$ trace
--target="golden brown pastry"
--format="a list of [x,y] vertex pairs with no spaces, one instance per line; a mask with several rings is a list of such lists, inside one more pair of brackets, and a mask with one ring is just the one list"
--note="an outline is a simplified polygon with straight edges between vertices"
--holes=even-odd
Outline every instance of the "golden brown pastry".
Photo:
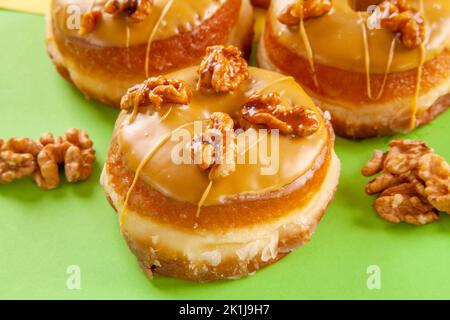
[[159,75],[197,64],[208,46],[218,44],[234,44],[246,52],[250,50],[253,27],[253,8],[248,0],[69,0],[53,0],[47,26],[47,44],[48,52],[58,71],[88,97],[118,107],[120,99],[129,87],[153,75]]
[[343,136],[361,138],[409,131],[430,121],[448,108],[450,101],[450,2],[445,0],[395,0],[383,1],[313,0],[297,1],[274,0],[268,13],[265,29],[258,52],[259,66],[294,76],[321,108],[330,112],[336,133]]
[[[340,163],[334,152],[334,133],[328,120],[293,79],[270,71],[249,67],[236,48],[216,46],[208,49],[208,54],[199,67],[192,67],[161,77],[154,77],[128,90],[122,101],[123,110],[118,118],[101,180],[109,201],[119,213],[121,231],[143,269],[149,276],[153,273],[197,281],[242,277],[274,262],[308,241],[333,197],[338,182]],[[173,160],[183,154],[184,162]],[[265,158],[260,155],[264,150],[270,150]]]

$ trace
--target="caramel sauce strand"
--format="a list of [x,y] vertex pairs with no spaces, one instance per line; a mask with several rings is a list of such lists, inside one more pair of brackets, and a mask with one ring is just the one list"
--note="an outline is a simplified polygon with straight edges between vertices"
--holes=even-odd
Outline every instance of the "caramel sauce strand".
[[130,46],[131,30],[129,24],[129,20],[127,16],[126,25],[126,44],[125,42],[126,50],[126,60],[127,66],[130,70],[131,67],[130,54]]
[[421,86],[421,81],[423,72],[423,68],[425,57],[425,49],[423,44],[421,44],[419,48],[419,55],[420,63],[418,67],[417,74],[416,86],[412,104],[412,113],[410,125],[410,129],[414,129],[416,125],[417,116],[418,104]]
[[395,51],[396,37],[394,37],[391,43],[389,54],[385,72],[384,74],[383,81],[381,85],[380,89],[375,99],[375,100],[379,100],[383,94],[384,92],[387,81],[388,76],[391,68],[394,57]]
[[361,12],[358,12],[358,17],[359,15],[362,30],[362,34],[364,46],[364,54],[365,64],[366,78],[367,94],[369,98],[369,99],[373,99],[372,94],[371,82],[370,71],[370,54],[369,50],[368,37],[367,33],[365,20],[363,18]]
[[[194,121],[182,125],[176,128],[163,137],[163,139],[152,149],[148,153],[144,159],[142,160],[137,168],[131,185],[127,192],[123,206],[120,213],[120,224],[121,228],[124,225],[127,211],[128,204],[132,193],[139,179],[140,175],[142,171],[146,165],[157,151],[167,142],[174,133],[188,126],[192,125],[196,122]],[[200,121],[206,121],[210,119],[201,119]]]
[[164,121],[170,114],[173,108],[173,106],[170,106],[167,112],[161,117],[161,121]]
[[[419,65],[417,71],[417,75],[415,92],[412,104],[412,114],[409,129],[414,129],[416,125],[418,105],[419,95],[420,95],[421,83],[423,71],[423,66],[425,62],[425,44],[426,38],[421,44],[419,48]],[[420,12],[424,21],[424,25],[426,25],[426,19],[424,9],[424,4],[423,0],[420,0]]]
[[259,93],[261,93],[265,90],[278,83],[283,82],[289,80],[296,80],[291,76],[285,76],[272,81],[269,83],[268,83],[261,88],[259,89]]
[[303,12],[303,6],[301,6],[302,10],[301,16],[300,19],[299,31],[303,42],[305,47],[306,52],[309,64],[312,72],[314,84],[315,84],[316,88],[319,88],[319,83],[317,78],[317,74],[315,68],[314,60],[314,56],[310,41],[308,36],[304,25]]
[[142,94],[145,89],[146,89],[144,85],[140,87],[134,98],[133,110],[129,119],[129,124],[132,124],[135,120],[139,111],[139,98]]
[[251,149],[256,146],[267,136],[269,135],[266,132],[265,134],[258,138],[256,142],[255,142],[247,148],[243,150],[240,152],[239,153],[240,156],[244,155],[245,153]]
[[149,76],[149,67],[150,57],[151,45],[155,36],[157,31],[158,31],[160,25],[165,17],[169,11],[169,10],[174,2],[174,0],[169,0],[164,7],[159,18],[156,23],[151,32],[147,42],[146,54],[145,65],[145,70],[146,78],[150,77]]
[[198,218],[200,215],[201,209],[209,194],[213,184],[213,182],[210,178],[209,183],[202,195],[202,196],[197,205],[196,217]]
[[92,11],[97,3],[97,0],[93,0],[90,6],[89,11]]

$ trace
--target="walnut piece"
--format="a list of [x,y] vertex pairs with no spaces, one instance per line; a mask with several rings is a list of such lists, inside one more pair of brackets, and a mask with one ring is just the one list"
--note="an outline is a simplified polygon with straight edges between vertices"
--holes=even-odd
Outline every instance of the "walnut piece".
[[126,110],[136,107],[152,105],[155,109],[159,109],[163,103],[184,104],[188,104],[192,96],[192,92],[189,87],[184,81],[168,79],[163,76],[156,77],[152,77],[146,80],[142,83],[131,87],[122,98],[121,103],[121,108]]
[[404,222],[417,225],[421,225],[438,220],[438,211],[450,213],[450,167],[447,163],[422,141],[395,139],[389,143],[390,150],[384,153],[379,150],[374,151],[372,157],[362,169],[362,175],[370,176],[380,173],[376,178],[367,184],[366,191],[369,195],[381,193],[374,204],[375,211],[384,219],[392,223]]
[[250,78],[247,62],[242,57],[241,51],[236,47],[231,45],[226,47],[222,46],[213,46],[207,48],[205,57],[202,61],[198,70],[199,78],[197,86],[197,89],[212,89],[218,93],[225,93],[236,90],[242,82]]
[[36,163],[35,158],[42,147],[31,139],[27,138],[11,138],[6,143],[0,139],[0,183],[9,183],[13,181],[32,174],[36,168]]
[[209,176],[212,181],[227,177],[235,171],[236,167],[236,153],[237,149],[236,142],[236,136],[234,132],[234,121],[228,114],[220,112],[216,112],[211,115],[207,125],[204,131],[201,135],[195,137],[191,144],[191,154],[192,158],[199,166],[200,170],[210,170]]
[[144,20],[150,15],[153,3],[153,0],[108,0],[104,7],[104,12],[112,15],[125,14],[132,22],[137,23],[141,22]]
[[250,97],[246,103],[241,108],[241,119],[240,123],[245,129],[254,125],[264,125],[271,129],[278,129],[283,134],[293,134],[302,137],[310,136],[316,132],[320,126],[320,122],[317,114],[312,110],[308,108],[299,106],[289,107],[284,106],[280,95],[274,92],[266,94],[256,94]]
[[427,147],[425,143],[421,141],[409,140],[396,139],[389,142],[390,151],[387,153],[385,161],[385,166],[390,173],[396,174],[400,174],[408,172],[417,168],[420,159],[423,155],[434,152],[431,148]]
[[450,213],[450,166],[443,158],[435,154],[427,154],[421,158],[419,162],[419,169],[418,176],[425,182],[425,186],[424,192],[428,200],[437,210]]
[[381,19],[381,26],[386,29],[399,33],[404,46],[410,49],[416,48],[424,42],[425,36],[425,28],[424,21],[420,13],[415,10],[408,4],[406,0],[386,0],[378,5],[382,12],[386,12],[388,16]]
[[374,203],[374,208],[382,218],[389,222],[394,223],[406,222],[407,223],[417,225],[423,225],[437,220],[439,216],[433,206],[428,203],[417,194],[414,184],[410,183],[405,183],[386,189]]
[[98,24],[101,20],[102,19],[102,15],[101,11],[95,9],[87,12],[82,15],[80,28],[78,32],[81,36],[88,34],[94,31]]
[[64,156],[64,166],[66,178],[69,182],[76,182],[85,180],[91,176],[93,164],[96,158],[96,154],[93,148],[93,143],[87,134],[87,133],[79,129],[68,129],[66,133],[66,140],[70,145]]
[[283,12],[277,17],[280,22],[289,26],[295,26],[299,25],[300,21],[315,17],[318,17],[328,13],[332,8],[332,4],[331,0],[297,0],[297,1],[287,6]]
[[28,175],[32,175],[38,186],[43,189],[54,189],[60,184],[59,167],[63,164],[66,177],[69,182],[74,182],[87,179],[92,173],[92,166],[95,159],[95,152],[92,141],[84,131],[79,129],[68,129],[66,133],[65,137],[59,137],[55,139],[52,133],[46,133],[42,134],[38,142],[28,138],[11,138],[6,143],[0,139],[0,183],[8,183]]
[[70,144],[65,141],[58,139],[48,144],[43,147],[42,151],[38,153],[37,160],[38,167],[33,176],[35,181],[40,188],[45,189],[53,189],[59,186],[60,182],[59,171],[59,165],[64,163],[64,155],[70,145]]

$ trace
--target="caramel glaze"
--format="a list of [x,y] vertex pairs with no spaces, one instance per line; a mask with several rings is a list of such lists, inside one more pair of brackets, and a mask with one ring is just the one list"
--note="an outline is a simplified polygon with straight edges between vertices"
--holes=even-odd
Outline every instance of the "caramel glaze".
[[[320,87],[315,87],[307,58],[288,48],[275,36],[269,20],[266,24],[266,32],[264,32],[264,43],[266,51],[272,63],[283,72],[291,75],[298,80],[306,90],[326,101],[337,101],[349,107],[374,103],[373,99],[368,96],[366,72],[354,72],[329,66],[321,63],[315,62],[316,73]],[[387,76],[383,73],[378,74],[370,73],[370,80],[372,91],[377,94],[385,81],[385,87],[377,102],[388,102],[400,97],[414,97],[417,89],[418,67],[402,72],[393,72],[392,66]],[[425,93],[446,80],[450,77],[450,49],[444,49],[439,55],[423,64],[420,89],[421,93]],[[400,47],[399,43],[396,48]]]
[[[153,188],[140,177],[131,195],[128,205],[128,209],[149,217],[156,222],[169,225],[176,228],[192,230],[223,230],[249,226],[255,223],[272,222],[295,210],[301,209],[320,189],[328,171],[334,145],[334,135],[331,125],[326,123],[330,138],[320,155],[311,166],[311,171],[306,174],[313,174],[307,182],[299,186],[297,182],[302,180],[304,176],[300,177],[295,181],[277,191],[263,194],[257,199],[244,199],[218,205],[203,207],[200,215],[197,217],[197,205],[186,202],[181,202],[166,196]],[[136,173],[129,166],[120,150],[117,137],[113,137],[106,164],[106,170],[115,191],[123,196],[123,200],[130,187]]]
[[[58,47],[63,55],[75,61],[84,72],[94,71],[102,76],[114,78],[120,75],[121,79],[144,79],[146,75],[145,65],[148,52],[147,48],[151,30],[146,33],[129,23],[129,29],[123,24],[123,34],[117,35],[116,43],[111,43],[107,41],[96,44],[90,36],[84,38],[79,36],[76,32],[66,30],[61,24],[65,20],[54,12],[52,21],[53,33]],[[216,44],[224,43],[228,40],[231,30],[238,23],[239,15],[235,12],[239,12],[242,0],[210,1],[208,3],[218,4],[224,2],[213,13],[189,30],[178,29],[178,23],[183,23],[183,18],[179,21],[167,14],[164,19],[172,19],[172,23],[179,22],[175,25],[168,22],[163,23],[164,27],[160,29],[165,30],[169,24],[177,32],[168,33],[164,38],[156,35],[151,39],[150,47],[151,57],[148,61],[148,74],[160,74],[196,63],[204,54],[206,47]],[[186,1],[175,0],[170,10],[179,14],[176,3],[182,3]],[[102,36],[110,33],[103,30],[99,35],[94,33],[97,40]],[[141,34],[142,42],[137,42],[136,33]],[[58,12],[63,9],[56,7]],[[191,15],[197,14],[191,11]],[[153,21],[157,18],[152,16]],[[209,7],[205,6],[204,11]]]
[[[51,14],[57,28],[67,36],[82,39],[97,46],[116,47],[125,47],[125,39],[128,37],[126,29],[128,25],[130,29],[130,45],[134,46],[140,44],[147,43],[150,34],[155,31],[154,40],[162,40],[179,35],[184,32],[190,31],[199,26],[206,20],[210,19],[228,0],[153,0],[153,4],[149,15],[142,21],[138,23],[132,23],[126,15],[113,15],[104,13],[101,20],[91,33],[79,36],[78,31],[79,30],[67,27],[74,21],[71,18],[73,13],[79,10],[80,14],[94,9],[102,11],[107,0],[53,0],[51,7]],[[154,30],[162,14],[165,22],[161,24]],[[169,11],[163,14],[167,6],[171,7]]]
[[[279,170],[272,175],[265,176],[260,174],[260,168],[266,166],[259,162],[255,164],[238,164],[235,172],[228,177],[215,181],[205,199],[201,214],[197,217],[197,206],[209,184],[208,173],[199,169],[195,164],[174,164],[170,156],[174,146],[180,142],[166,139],[169,134],[181,126],[188,128],[191,122],[208,118],[211,113],[219,110],[235,116],[249,96],[255,93],[278,92],[282,95],[283,103],[306,106],[321,113],[293,79],[274,73],[250,67],[252,79],[242,84],[238,90],[232,93],[220,95],[196,91],[188,106],[166,106],[157,113],[149,109],[139,113],[133,122],[129,122],[130,112],[122,112],[117,122],[113,141],[106,166],[106,170],[118,194],[125,196],[129,191],[138,168],[143,168],[130,194],[127,204],[129,209],[150,216],[155,220],[190,228],[196,225],[201,228],[221,228],[241,226],[277,218],[303,206],[319,189],[327,171],[333,148],[334,136],[328,121],[322,119],[320,129],[312,136],[305,138],[280,136],[280,153]],[[190,68],[170,75],[171,78],[183,80],[192,88],[196,88],[196,68]],[[259,148],[259,142],[243,152],[247,154],[253,149]]]

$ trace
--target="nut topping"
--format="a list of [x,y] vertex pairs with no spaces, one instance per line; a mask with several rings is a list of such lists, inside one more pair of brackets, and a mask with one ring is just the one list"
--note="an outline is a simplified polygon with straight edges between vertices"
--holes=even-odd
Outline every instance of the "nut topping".
[[136,107],[152,105],[155,109],[159,109],[163,103],[184,104],[188,104],[192,96],[192,92],[189,87],[184,81],[167,79],[163,76],[153,77],[146,80],[141,84],[131,87],[123,97],[121,101],[121,109],[131,109]]
[[41,149],[42,147],[31,139],[27,138],[11,138],[6,143],[0,139],[0,183],[8,183],[33,173],[36,168],[36,163],[35,158]]
[[279,93],[269,93],[267,94],[256,94],[250,97],[246,103],[241,107],[241,114],[242,118],[240,122],[241,126],[245,128],[261,125],[265,125],[270,129],[278,129],[280,133],[288,135],[293,134],[302,137],[310,136],[318,130],[320,126],[320,122],[316,113],[307,107],[295,106],[290,108],[283,105]]
[[248,71],[248,64],[242,57],[241,51],[236,47],[231,45],[226,47],[222,46],[213,46],[207,48],[205,57],[202,61],[199,68],[199,80],[197,85],[197,89],[212,89],[218,93],[225,93],[236,90],[242,82],[250,78]]
[[388,222],[395,223],[405,222],[411,224],[418,225],[422,225],[438,220],[438,215],[432,206],[417,193],[414,184],[410,183],[403,183],[385,190],[375,202],[374,207],[380,216]]
[[419,170],[418,174],[421,180],[425,182],[425,187],[424,192],[428,200],[437,210],[450,213],[450,166],[443,158],[435,154],[427,154],[420,159],[419,164]]
[[318,17],[328,13],[332,9],[332,4],[331,0],[298,0],[293,3],[287,6],[285,10],[277,17],[280,22],[289,26],[294,26],[299,25],[300,21],[315,17]]
[[85,132],[79,129],[68,129],[65,137],[59,137],[55,139],[52,133],[44,133],[38,142],[28,138],[14,138],[10,139],[5,143],[0,139],[0,183],[8,183],[28,175],[32,175],[39,187],[43,189],[52,189],[57,187],[60,183],[59,172],[59,166],[63,164],[65,171],[66,177],[69,182],[74,182],[87,179],[92,173],[92,166],[95,159],[95,151],[92,147],[93,143]]
[[132,22],[137,23],[142,21],[150,15],[151,9],[153,4],[153,0],[108,0],[104,7],[104,12],[113,15],[124,14],[129,17]]
[[374,204],[374,208],[382,218],[392,223],[406,222],[411,224],[422,225],[438,219],[438,211],[450,213],[450,167],[443,158],[435,154],[433,150],[420,141],[395,139],[389,143],[390,150],[384,153],[378,150],[374,151],[372,157],[361,171],[364,176],[370,176],[380,173],[376,178],[367,184],[365,193],[372,194],[381,193]]
[[235,171],[236,167],[236,137],[234,131],[234,121],[228,114],[220,112],[216,112],[211,115],[207,126],[202,134],[194,138],[191,145],[191,154],[192,158],[199,166],[201,170],[206,170],[211,169],[209,176],[211,180],[215,180],[227,177]]
[[424,21],[420,13],[415,10],[408,4],[406,0],[386,0],[378,5],[382,12],[386,12],[388,16],[381,19],[381,26],[386,29],[397,32],[401,35],[401,39],[406,48],[412,49],[421,45],[425,38],[425,30]]
[[102,19],[102,15],[101,11],[97,10],[92,10],[83,14],[81,18],[81,25],[78,33],[82,36],[90,33],[94,31],[98,24],[101,20]]
[[153,4],[153,0],[108,0],[102,8],[94,8],[84,13],[81,18],[81,25],[78,33],[83,36],[94,31],[102,19],[104,13],[102,12],[113,15],[118,15],[123,14],[133,23],[138,23],[143,21],[150,15]]

